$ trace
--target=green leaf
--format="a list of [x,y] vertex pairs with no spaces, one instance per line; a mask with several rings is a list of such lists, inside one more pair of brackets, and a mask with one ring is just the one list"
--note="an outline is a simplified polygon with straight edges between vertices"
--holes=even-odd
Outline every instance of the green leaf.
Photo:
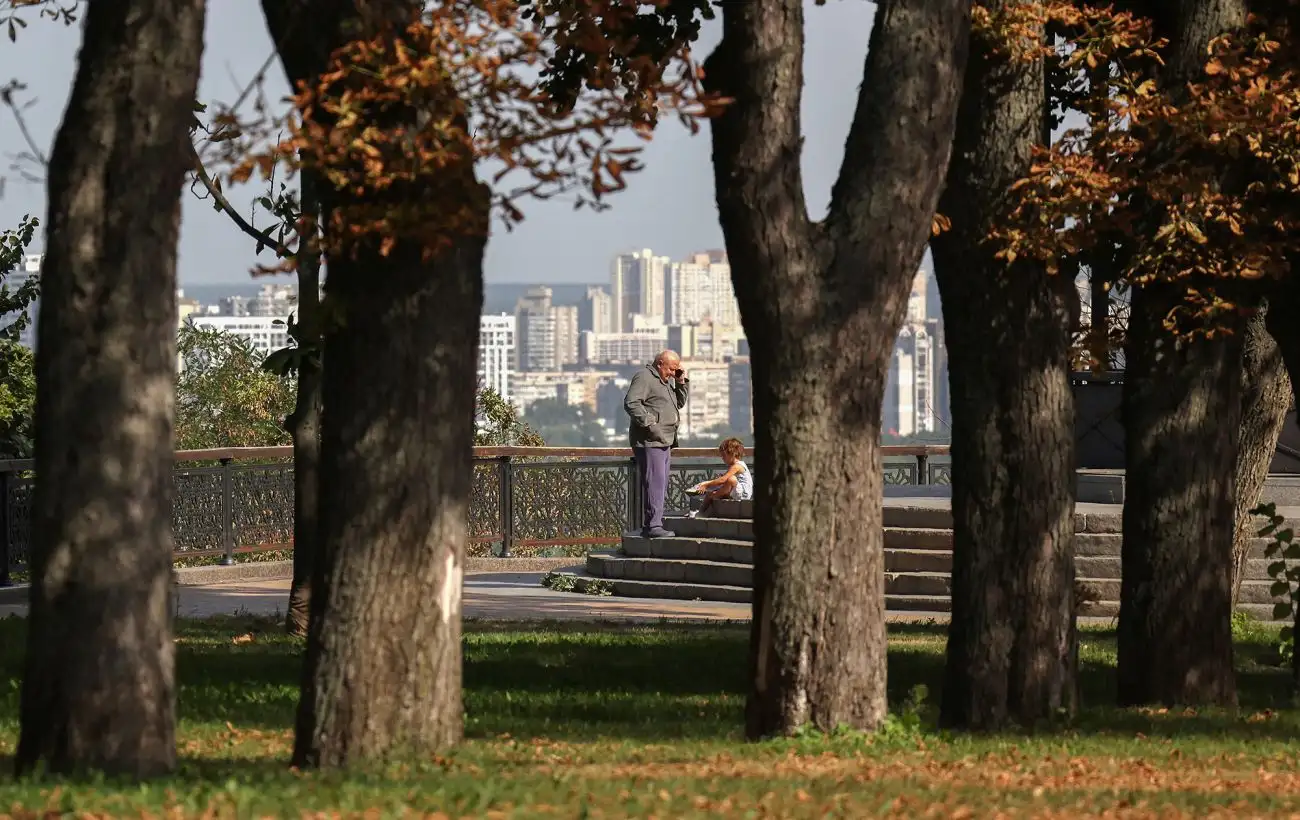
[[1282,552],[1283,557],[1289,560],[1293,560],[1300,559],[1300,544],[1292,543],[1285,548]]
[[1288,602],[1279,602],[1274,604],[1273,611],[1273,619],[1278,620],[1292,616],[1293,609],[1292,603]]
[[267,372],[282,376],[286,376],[296,369],[299,353],[299,349],[292,347],[286,347],[273,351],[262,363],[262,369]]
[[1286,573],[1287,566],[1285,561],[1275,561],[1277,562],[1270,563],[1267,570],[1270,577],[1275,577]]
[[1291,626],[1283,626],[1279,632],[1279,637],[1281,641],[1285,642],[1292,639],[1294,632],[1294,628]]
[[1270,587],[1270,594],[1276,597],[1290,594],[1290,584],[1284,580],[1280,580],[1274,582]]
[[1293,529],[1289,528],[1279,532],[1274,536],[1276,540],[1280,542],[1289,543],[1293,541],[1294,535]]

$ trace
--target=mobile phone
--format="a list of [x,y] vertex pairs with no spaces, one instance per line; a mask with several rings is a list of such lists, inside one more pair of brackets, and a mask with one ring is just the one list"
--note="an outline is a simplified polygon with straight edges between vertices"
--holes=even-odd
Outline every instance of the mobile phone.
[[684,376],[684,372],[681,368],[674,371],[674,377],[678,379],[682,378]]

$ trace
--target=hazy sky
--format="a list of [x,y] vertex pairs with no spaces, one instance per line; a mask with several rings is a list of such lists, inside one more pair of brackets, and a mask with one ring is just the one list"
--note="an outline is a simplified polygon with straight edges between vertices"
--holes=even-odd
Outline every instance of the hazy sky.
[[[648,247],[677,258],[696,250],[723,246],[714,198],[707,126],[696,137],[673,121],[664,123],[643,155],[645,170],[630,178],[630,189],[612,197],[613,208],[604,212],[574,211],[571,203],[526,203],[526,221],[512,232],[496,230],[489,245],[486,266],[487,282],[567,282],[607,280],[611,257],[621,251]],[[844,0],[819,7],[807,0],[808,16],[803,158],[808,201],[815,217],[823,215],[840,161],[858,89],[875,6],[865,0]],[[0,84],[14,78],[28,84],[28,97],[37,101],[25,112],[29,127],[44,151],[53,141],[74,76],[80,30],[34,18],[15,44],[0,38]],[[201,100],[231,102],[273,50],[257,0],[211,0],[200,91]],[[186,192],[180,251],[181,284],[246,282],[255,259],[249,241],[221,214]],[[4,153],[3,175],[7,178],[0,204],[0,225],[12,228],[25,213],[45,217],[44,186],[24,182],[8,169],[14,155],[26,147],[7,109],[0,120],[0,152]],[[715,20],[696,47],[701,59],[713,47],[719,34]],[[268,91],[277,100],[288,91],[277,63]],[[246,204],[255,187],[250,185],[244,196],[231,196]]]

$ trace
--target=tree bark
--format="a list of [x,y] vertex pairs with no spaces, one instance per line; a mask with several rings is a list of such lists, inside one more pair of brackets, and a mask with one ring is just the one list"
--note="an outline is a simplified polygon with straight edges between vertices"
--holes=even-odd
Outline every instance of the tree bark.
[[466,239],[431,265],[421,261],[419,247],[331,262],[326,296],[346,306],[346,323],[327,332],[328,359],[324,371],[320,489],[321,541],[312,582],[312,614],[294,754],[296,765],[334,767],[394,753],[428,754],[457,742],[462,734],[460,604],[471,478],[475,360],[484,240]]
[[315,351],[301,358],[297,372],[296,408],[288,420],[288,427],[293,439],[294,479],[294,544],[292,578],[285,627],[291,635],[306,636],[309,624],[311,588],[310,582],[319,540],[319,478],[322,352],[321,347],[320,286],[321,252],[318,237],[320,210],[320,194],[316,172],[308,167],[301,171],[301,206],[304,216],[303,234],[300,240],[298,267],[299,300],[297,322],[303,334],[302,343],[316,345]]
[[[338,214],[353,206],[424,202],[464,212],[472,229],[439,253],[401,236],[385,255],[376,236],[337,253],[330,245],[325,298],[343,317],[325,327],[319,488],[320,538],[311,580],[311,613],[293,759],[299,767],[341,767],[394,755],[426,756],[457,742],[462,737],[460,604],[471,485],[477,347],[489,194],[475,179],[472,155],[446,167],[432,190],[395,190],[390,193],[322,190],[323,210]],[[263,9],[291,80],[312,83],[328,68],[328,55],[349,38],[407,16],[421,4],[403,0],[362,5],[343,0],[307,4],[298,0],[264,0]],[[389,112],[384,126],[415,127],[424,111]]]
[[887,0],[880,4],[870,42],[863,84],[828,216],[817,225],[807,215],[800,172],[803,0],[729,0],[723,3],[723,39],[705,65],[708,87],[733,100],[711,124],[717,201],[754,366],[756,447],[763,476],[756,502],[755,597],[746,724],[750,738],[792,733],[802,726],[876,728],[886,715],[886,690],[880,421],[888,361],[926,242],[948,159],[967,46],[968,1]]
[[1233,549],[1232,602],[1237,603],[1251,548],[1256,540],[1260,522],[1251,512],[1261,501],[1265,483],[1292,400],[1292,387],[1279,347],[1266,328],[1267,304],[1248,322],[1245,330],[1243,360],[1241,370],[1242,405],[1238,453],[1235,476],[1236,494]]
[[1013,183],[1028,174],[1039,133],[1045,97],[1043,64],[1007,60],[974,36],[945,192],[938,208],[953,224],[931,242],[943,305],[956,306],[945,314],[952,409],[952,467],[954,532],[952,610],[940,720],[948,726],[992,731],[1012,722],[1030,726],[1075,706],[1073,558],[1075,483],[1074,401],[1068,374],[1070,361],[1069,280],[1030,262],[1007,263],[994,257],[997,248],[985,240],[1008,212],[1007,193]]
[[[1231,623],[1235,492],[1234,483],[1241,415],[1242,330],[1210,340],[1177,341],[1162,325],[1167,314],[1183,300],[1188,284],[1158,284],[1133,289],[1123,400],[1127,469],[1123,529],[1121,604],[1119,622],[1118,699],[1122,706],[1155,702],[1174,704],[1233,704],[1236,700]],[[1166,10],[1155,22],[1171,39],[1164,86],[1174,92],[1201,74],[1209,40],[1245,24],[1246,10],[1241,0],[1195,0]]]
[[[1286,276],[1272,288],[1268,299],[1269,309],[1265,317],[1265,327],[1277,346],[1289,377],[1292,391],[1292,403],[1296,400],[1295,391],[1300,383],[1300,327],[1293,319],[1300,311],[1300,279],[1293,274]],[[1292,693],[1300,693],[1300,655],[1293,653],[1292,662]],[[1300,270],[1300,257],[1292,256],[1289,260],[1291,272]],[[1293,615],[1293,628],[1300,629],[1300,608]]]
[[34,577],[16,766],[19,772],[96,770],[132,776],[155,776],[175,766],[175,694],[171,599],[173,538],[171,533],[173,396],[176,371],[176,259],[182,186],[192,151],[189,139],[203,43],[204,0],[118,0],[88,6],[75,85],[51,156],[47,233],[37,351],[36,490],[33,513]]
[[1230,619],[1235,472],[1241,416],[1241,330],[1223,339],[1176,340],[1162,325],[1164,317],[1182,298],[1182,291],[1152,285],[1135,291],[1131,313],[1123,407],[1128,471],[1123,526],[1121,610],[1119,620],[1119,699],[1121,704],[1232,704],[1236,699]]

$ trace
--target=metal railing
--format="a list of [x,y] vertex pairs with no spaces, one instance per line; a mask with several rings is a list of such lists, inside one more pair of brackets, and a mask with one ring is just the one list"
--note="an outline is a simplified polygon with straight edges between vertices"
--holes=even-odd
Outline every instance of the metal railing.
[[[529,448],[499,447],[473,449],[474,478],[469,519],[471,555],[505,557],[526,552],[574,554],[618,542],[624,530],[637,527],[643,504],[629,448]],[[292,447],[177,451],[172,517],[177,560],[214,560],[223,564],[235,563],[237,555],[292,550],[294,504]],[[36,479],[31,460],[0,461],[0,585],[8,585],[16,571],[23,571],[30,557],[32,495]],[[951,483],[947,446],[885,446],[885,484],[918,485]],[[714,449],[681,449],[674,451],[667,508],[685,509],[687,488],[721,471],[720,459]]]

